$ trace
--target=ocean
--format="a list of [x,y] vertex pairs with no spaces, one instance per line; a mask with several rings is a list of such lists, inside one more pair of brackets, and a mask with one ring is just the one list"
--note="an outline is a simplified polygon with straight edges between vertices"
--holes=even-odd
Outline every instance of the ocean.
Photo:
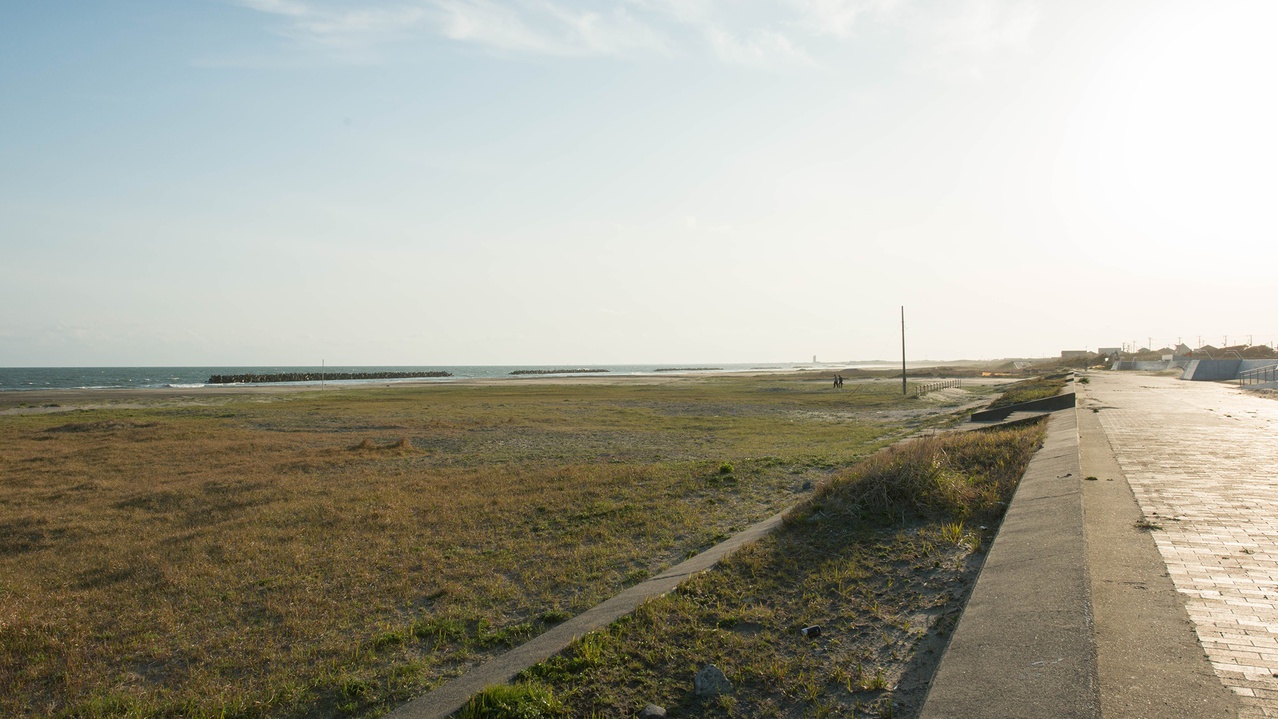
[[[322,369],[317,366],[261,366],[257,367],[101,367],[67,368],[0,368],[0,392],[10,391],[63,389],[202,388],[213,375],[317,373]],[[695,369],[708,372],[739,372],[755,370],[783,370],[848,368],[850,364],[774,363],[737,363],[731,364],[571,365],[548,366],[526,365],[490,366],[326,366],[324,373],[421,372],[449,372],[453,377],[426,379],[339,380],[333,384],[345,384],[411,382],[448,382],[460,379],[512,377],[512,372],[520,370],[586,369],[605,370],[611,375],[634,375],[661,374],[674,369]],[[288,382],[270,384],[295,385],[318,384],[318,382]],[[866,368],[883,365],[865,364]]]

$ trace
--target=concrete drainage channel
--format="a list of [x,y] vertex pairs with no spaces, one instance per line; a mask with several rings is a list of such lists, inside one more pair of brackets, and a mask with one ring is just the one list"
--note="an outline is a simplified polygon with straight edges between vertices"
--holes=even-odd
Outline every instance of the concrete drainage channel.
[[[921,716],[927,718],[1099,717],[1095,649],[1090,614],[1083,533],[1077,427],[1070,393],[1069,409],[1051,413],[1044,446],[1036,453],[1018,487],[933,681]],[[575,639],[634,611],[643,601],[669,592],[691,575],[709,569],[731,552],[764,536],[780,524],[784,511],[754,525],[723,542],[657,576],[627,590],[389,713],[391,719],[444,719],[457,711],[474,695],[491,685],[509,683],[517,673],[560,652]]]

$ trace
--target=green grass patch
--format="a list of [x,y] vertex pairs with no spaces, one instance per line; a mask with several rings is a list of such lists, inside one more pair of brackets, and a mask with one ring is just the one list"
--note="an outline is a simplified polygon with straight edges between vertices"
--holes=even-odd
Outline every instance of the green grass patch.
[[514,685],[497,685],[489,687],[471,699],[458,714],[459,719],[544,719],[567,716],[563,706],[544,686],[530,683],[522,683]]

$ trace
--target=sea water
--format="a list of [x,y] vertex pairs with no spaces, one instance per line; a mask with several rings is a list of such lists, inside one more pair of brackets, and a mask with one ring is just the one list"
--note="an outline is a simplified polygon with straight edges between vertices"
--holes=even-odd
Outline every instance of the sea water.
[[[259,366],[255,367],[95,367],[73,368],[0,368],[0,391],[68,389],[179,388],[202,389],[212,375],[271,374],[321,372],[319,366]],[[453,377],[424,379],[342,380],[341,384],[413,382],[447,382],[459,379],[512,377],[515,370],[591,369],[608,371],[590,376],[665,374],[662,370],[694,368],[704,372],[719,373],[759,370],[775,371],[847,368],[849,364],[777,363],[746,363],[720,364],[674,363],[668,364],[620,365],[568,365],[546,366],[529,365],[445,366],[329,366],[322,368],[326,373],[389,372],[449,372]],[[318,384],[318,382],[300,382],[279,384]],[[880,366],[866,363],[865,367]]]

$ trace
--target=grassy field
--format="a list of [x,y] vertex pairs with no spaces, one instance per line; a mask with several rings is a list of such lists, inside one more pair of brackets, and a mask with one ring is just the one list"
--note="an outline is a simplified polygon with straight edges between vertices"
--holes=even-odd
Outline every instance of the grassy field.
[[[517,707],[521,692],[541,693],[544,716],[631,717],[649,702],[666,707],[675,716],[726,717],[916,717],[945,638],[956,621],[980,563],[981,551],[992,535],[1021,474],[1042,438],[1042,426],[1036,423],[1011,429],[943,435],[897,446],[839,474],[788,516],[780,530],[604,630],[585,636],[561,654],[524,672],[522,684],[503,691]],[[692,690],[695,672],[713,662],[735,684],[731,694],[699,699]],[[799,629],[820,626],[820,636],[804,636]]]
[[990,404],[988,408],[996,408],[1024,402],[1052,397],[1058,394],[1068,381],[1069,376],[1068,372],[1054,371],[1044,376],[1032,378],[1018,382],[1010,387]]
[[0,716],[120,716],[235,717],[372,716],[801,498],[804,489],[906,433],[945,421],[939,414],[963,397],[925,402],[905,400],[891,381],[855,383],[836,393],[822,377],[697,378],[661,383],[502,383],[214,398],[197,405],[169,399],[155,405],[0,417]]

